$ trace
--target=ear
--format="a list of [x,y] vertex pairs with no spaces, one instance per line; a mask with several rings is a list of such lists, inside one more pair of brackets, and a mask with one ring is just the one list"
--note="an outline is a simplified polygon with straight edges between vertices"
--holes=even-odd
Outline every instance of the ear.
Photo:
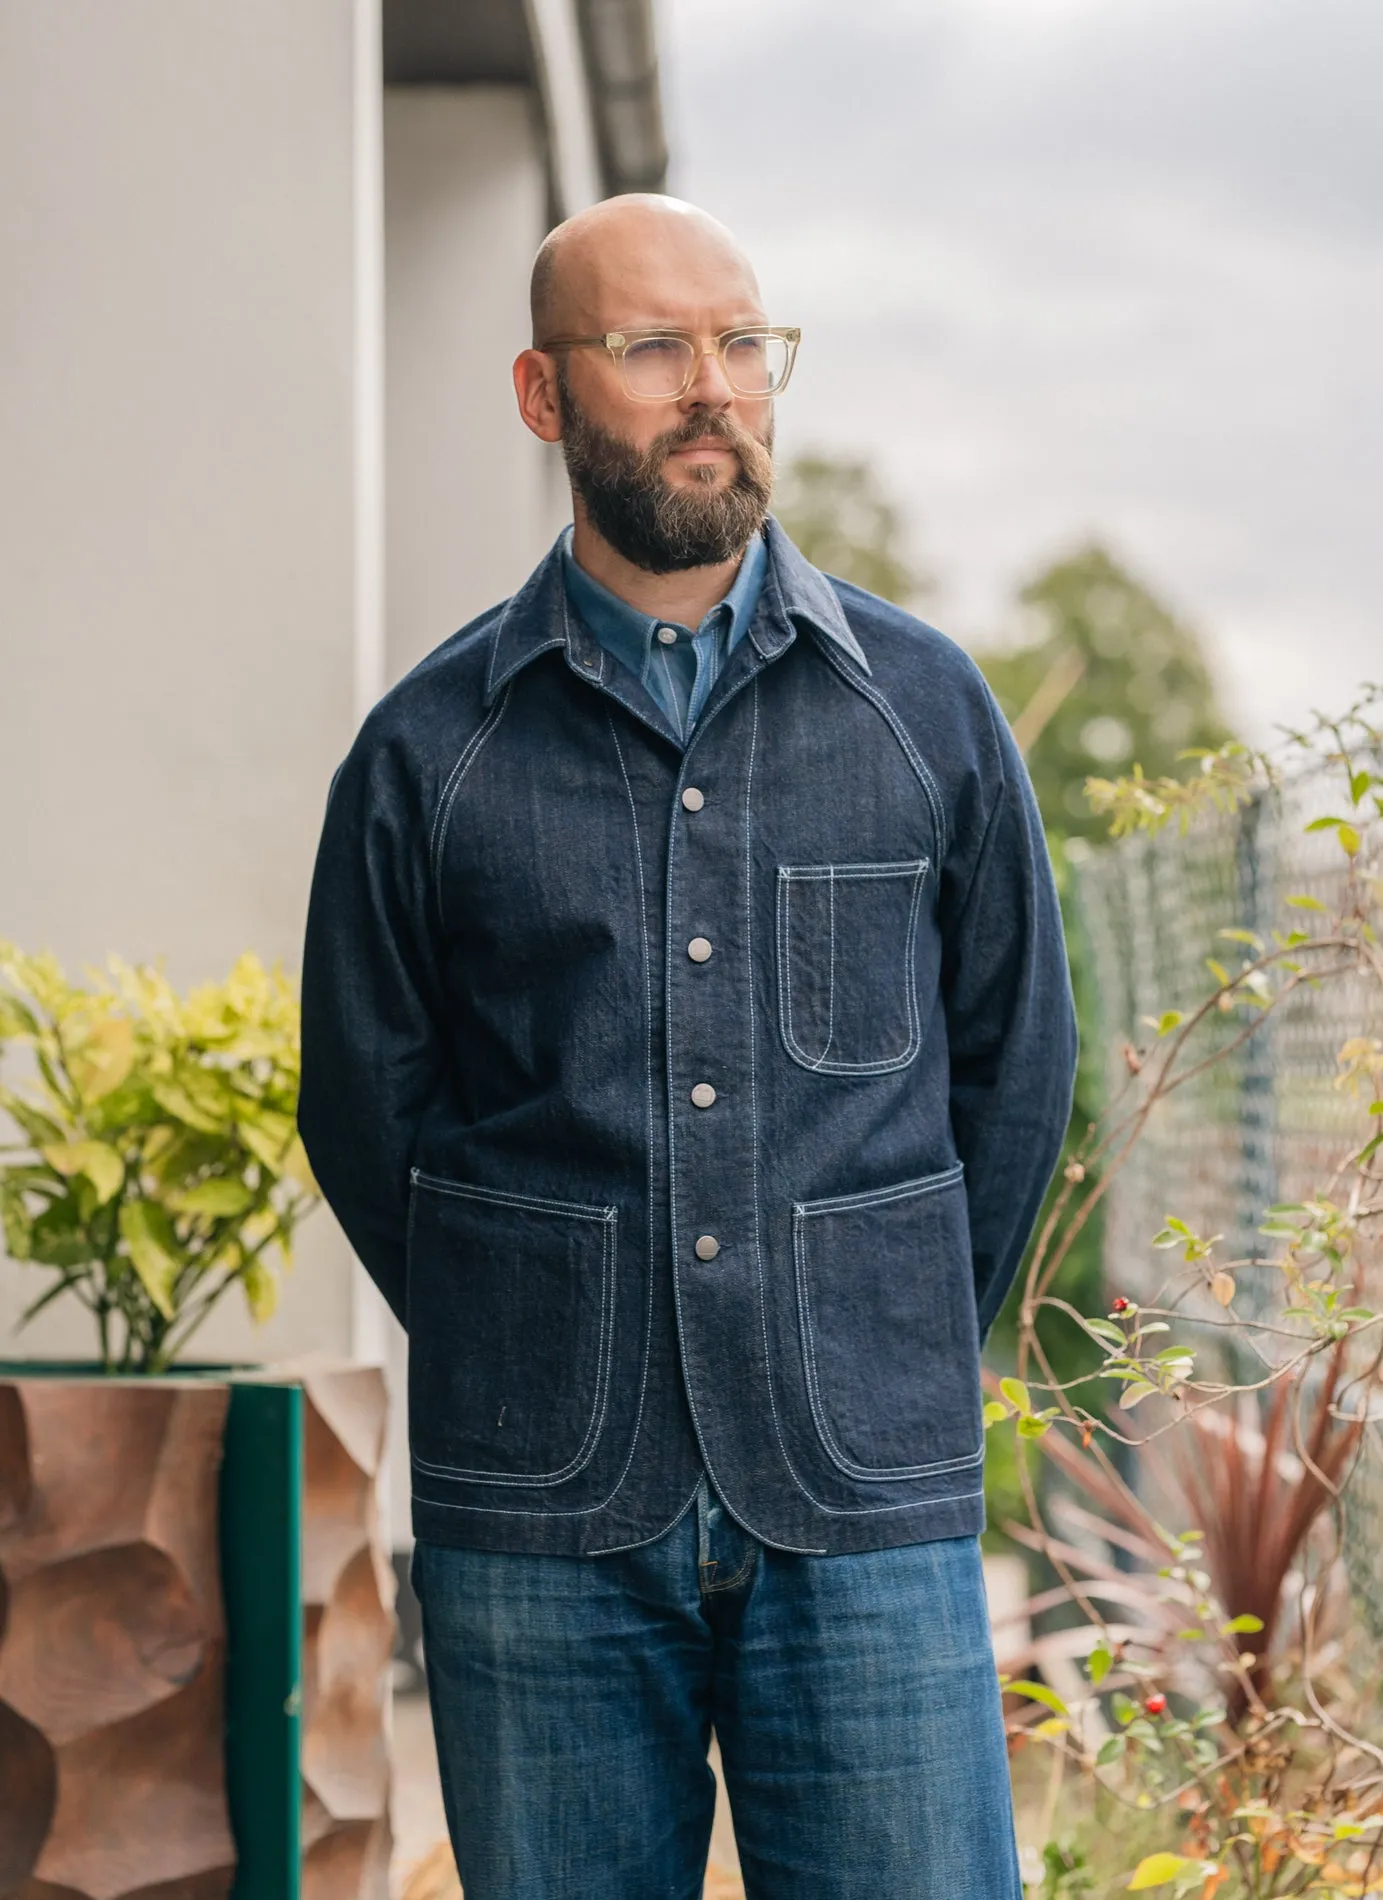
[[557,389],[555,359],[544,352],[530,348],[521,352],[513,364],[513,379],[520,414],[526,426],[542,441],[550,443],[560,442],[562,431]]

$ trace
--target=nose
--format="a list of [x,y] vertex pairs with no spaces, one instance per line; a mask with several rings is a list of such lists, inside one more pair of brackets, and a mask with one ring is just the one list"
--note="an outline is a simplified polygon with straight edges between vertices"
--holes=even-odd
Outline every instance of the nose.
[[720,410],[727,408],[735,396],[726,378],[716,351],[703,343],[695,377],[681,404],[684,409],[689,411],[701,408]]

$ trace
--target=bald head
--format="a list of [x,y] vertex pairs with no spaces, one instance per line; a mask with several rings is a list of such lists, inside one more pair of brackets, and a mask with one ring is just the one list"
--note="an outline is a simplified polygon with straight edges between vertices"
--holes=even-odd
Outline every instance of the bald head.
[[697,311],[734,309],[723,325],[763,320],[757,283],[750,262],[728,230],[705,212],[680,200],[653,194],[629,194],[601,201],[552,230],[541,246],[534,263],[530,289],[534,347],[558,336],[599,335],[614,327],[688,326]]

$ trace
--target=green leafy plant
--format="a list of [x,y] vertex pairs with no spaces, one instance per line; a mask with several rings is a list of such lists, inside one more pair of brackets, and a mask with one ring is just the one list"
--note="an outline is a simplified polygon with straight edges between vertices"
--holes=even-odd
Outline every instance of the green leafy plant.
[[[1383,694],[1373,689],[1338,720],[1318,719],[1271,758],[1231,745],[1200,753],[1187,780],[1130,775],[1087,785],[1117,835],[1189,829],[1204,815],[1275,797],[1300,774],[1307,809],[1330,811],[1303,826],[1337,846],[1327,900],[1310,890],[1285,893],[1281,919],[1221,930],[1196,994],[1167,998],[1122,1051],[1127,1080],[1070,1155],[1023,1278],[1014,1376],[987,1380],[986,1427],[1012,1438],[1030,1523],[1009,1526],[1059,1580],[1024,1608],[1068,1618],[1026,1645],[1022,1680],[1006,1681],[1012,1741],[1053,1751],[1041,1840],[1053,1839],[1063,1767],[1074,1768],[1101,1823],[1089,1837],[1116,1890],[1222,1900],[1383,1894],[1383,1764],[1372,1648],[1348,1622],[1343,1511],[1367,1436],[1383,1412]],[[1162,1284],[1107,1296],[1094,1314],[1062,1297],[1061,1265],[1170,1097],[1238,1057],[1293,998],[1298,1019],[1329,991],[1343,1026],[1334,1081],[1318,1088],[1342,1107],[1332,1135],[1304,1149],[1314,1185],[1296,1201],[1256,1209],[1259,1242],[1233,1245],[1174,1211],[1145,1240],[1169,1262]],[[1052,1364],[1037,1322],[1054,1309],[1083,1331],[1089,1364],[1068,1378]],[[1139,1818],[1139,1846],[1121,1849],[1120,1811]],[[1040,1464],[1058,1469],[1062,1487],[1037,1483]],[[1161,1184],[1173,1206],[1184,1186],[1173,1173]]]
[[104,1369],[158,1374],[180,1353],[219,1300],[238,1284],[256,1321],[269,1317],[278,1297],[277,1267],[289,1264],[294,1229],[318,1196],[295,1124],[299,1071],[299,1017],[295,996],[285,977],[246,953],[222,983],[201,985],[180,997],[160,969],[112,960],[87,988],[70,982],[55,959],[0,944],[0,1054],[29,1060],[24,1082],[0,1086],[0,1105],[19,1138],[0,1147],[0,1215],[9,1258],[55,1275],[25,1310],[21,1325],[64,1294],[79,1300],[93,1315]]

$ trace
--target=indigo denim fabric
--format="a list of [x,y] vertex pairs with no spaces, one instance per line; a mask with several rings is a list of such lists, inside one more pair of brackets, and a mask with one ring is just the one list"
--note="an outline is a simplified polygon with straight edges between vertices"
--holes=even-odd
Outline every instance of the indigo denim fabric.
[[760,1545],[724,1512],[702,1482],[694,1508],[657,1542],[595,1561],[415,1545],[414,1576],[423,1610],[428,1676],[448,1820],[466,1900],[700,1900],[715,1799],[706,1748],[715,1726],[749,1900],[1021,1900],[1006,1752],[977,1539],[964,1536],[832,1558],[794,1556]]
[[579,1554],[614,1551],[658,1536],[688,1503],[702,1470],[745,1530],[782,1550],[839,1553],[977,1533],[984,1525],[979,1349],[1012,1279],[1059,1149],[1071,1099],[1076,1033],[1057,900],[1030,783],[1004,720],[969,657],[908,613],[811,567],[772,520],[762,596],[684,746],[659,706],[569,610],[557,544],[514,598],[443,643],[374,708],[332,783],[313,881],[304,956],[301,1130],[318,1179],[358,1255],[410,1332],[409,1412],[416,1535],[432,1543]]
[[[725,661],[745,632],[759,600],[767,561],[767,549],[762,534],[751,538],[729,591],[703,617],[697,629],[648,615],[616,596],[579,566],[571,551],[571,529],[561,537],[564,582],[572,608],[598,640],[655,698],[684,742],[699,714]],[[658,637],[663,632],[677,635],[670,645]]]

